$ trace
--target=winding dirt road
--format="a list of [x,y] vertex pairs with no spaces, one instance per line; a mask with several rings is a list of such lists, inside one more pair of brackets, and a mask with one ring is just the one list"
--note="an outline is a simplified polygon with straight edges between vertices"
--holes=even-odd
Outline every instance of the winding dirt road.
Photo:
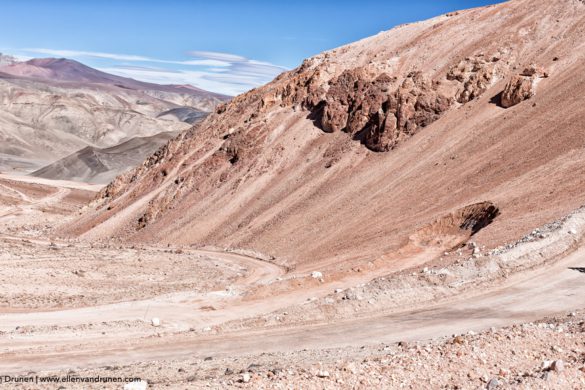
[[[212,326],[274,312],[292,306],[302,307],[307,300],[325,296],[338,288],[350,288],[380,276],[421,265],[438,255],[437,250],[414,251],[397,260],[387,256],[374,262],[376,266],[365,271],[334,279],[330,273],[323,283],[312,283],[307,275],[287,271],[279,265],[240,254],[218,251],[185,249],[185,255],[202,256],[242,272],[240,278],[218,291],[182,291],[143,299],[69,309],[40,309],[0,312],[0,366],[0,373],[16,373],[89,367],[117,364],[129,364],[145,360],[174,359],[197,356],[232,356],[270,352],[343,347],[426,339],[528,321],[580,308],[585,297],[585,248],[579,248],[553,264],[530,271],[517,273],[487,290],[467,292],[437,303],[428,303],[424,308],[357,316],[353,319],[331,321],[325,324],[284,326],[267,329],[246,329],[217,334],[209,331]],[[31,197],[24,193],[15,192],[27,206],[13,210],[33,215],[40,208],[58,204],[71,192],[68,188],[57,188],[44,196]],[[301,288],[270,290],[278,283],[293,283],[298,277],[310,281]],[[41,237],[27,239],[28,244],[46,248],[50,242]],[[3,234],[1,238],[13,245],[23,241],[18,236]],[[162,319],[161,327],[151,327],[150,320],[155,317]],[[59,251],[43,252],[43,256],[62,256]],[[36,329],[31,332],[14,332],[21,327]],[[163,253],[169,249],[151,247],[151,251]],[[100,323],[101,328],[91,328]]]
[[[449,301],[423,309],[325,324],[257,331],[250,330],[220,335],[198,335],[190,332],[170,333],[161,338],[132,339],[127,332],[93,338],[63,337],[48,339],[31,335],[1,340],[0,372],[15,373],[25,370],[49,370],[75,367],[89,367],[115,363],[126,364],[147,359],[176,359],[188,356],[221,356],[314,348],[329,348],[425,339],[533,320],[581,307],[585,293],[585,249],[579,249],[554,265],[510,277],[505,283],[482,293],[460,295]],[[214,323],[272,308],[269,300],[244,304],[226,292],[215,292],[202,297],[193,297],[183,294],[149,300],[67,311],[21,314],[5,314],[0,316],[1,330],[28,323],[41,324],[63,324],[84,323],[101,319],[113,320],[116,312],[119,318],[143,317],[146,305],[150,305],[149,312],[160,316],[176,326],[182,322],[203,324]],[[253,269],[245,283],[263,283],[281,275],[283,271],[274,265],[240,255],[205,252],[226,261],[232,261]],[[223,310],[203,313],[187,309],[197,302],[224,304]]]

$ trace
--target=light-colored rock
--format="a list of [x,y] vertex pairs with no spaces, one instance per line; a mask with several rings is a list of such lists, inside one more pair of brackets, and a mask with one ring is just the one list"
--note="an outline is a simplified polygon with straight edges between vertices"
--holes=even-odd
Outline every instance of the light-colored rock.
[[563,360],[556,360],[552,362],[550,369],[556,372],[560,372],[564,371],[564,364]]
[[159,327],[161,324],[161,322],[159,318],[155,317],[151,319],[151,322],[152,326],[157,327]]
[[530,77],[534,77],[532,76],[543,78],[547,78],[549,74],[545,71],[543,67],[533,64],[530,65],[530,66],[524,69],[521,75],[523,76]]
[[311,274],[311,277],[315,279],[319,279],[323,278],[323,274],[321,272],[317,271],[313,271]]
[[327,371],[323,370],[319,370],[316,375],[320,378],[328,378],[330,375],[331,374]]
[[146,390],[148,386],[147,382],[140,380],[142,381],[137,381],[128,383],[124,385],[123,389],[126,390]]
[[243,374],[242,375],[241,381],[244,383],[249,383],[251,379],[251,377],[250,373],[247,373],[247,372]]

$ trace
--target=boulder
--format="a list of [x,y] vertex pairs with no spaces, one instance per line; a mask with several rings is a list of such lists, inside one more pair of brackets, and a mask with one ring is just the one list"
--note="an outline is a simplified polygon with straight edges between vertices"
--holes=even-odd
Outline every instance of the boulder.
[[456,94],[455,99],[460,103],[464,104],[477,98],[487,91],[496,77],[498,72],[496,68],[501,67],[501,62],[502,53],[497,53],[488,57],[482,53],[478,53],[461,61],[457,64],[451,67],[446,77],[450,81],[456,80],[462,84]]
[[551,370],[552,370],[556,372],[562,372],[564,369],[564,364],[563,360],[556,360],[552,362],[551,366]]
[[535,93],[536,80],[539,78],[546,78],[550,75],[541,67],[533,64],[526,68],[525,68],[521,74],[513,76],[504,89],[501,96],[501,103],[502,107],[507,108],[517,105],[523,101],[531,98]]
[[502,107],[507,108],[514,106],[530,98],[534,95],[534,78],[520,75],[516,75],[509,81],[501,95],[501,103]]
[[498,379],[496,378],[492,378],[488,383],[486,387],[487,390],[494,390],[499,387],[500,383]]

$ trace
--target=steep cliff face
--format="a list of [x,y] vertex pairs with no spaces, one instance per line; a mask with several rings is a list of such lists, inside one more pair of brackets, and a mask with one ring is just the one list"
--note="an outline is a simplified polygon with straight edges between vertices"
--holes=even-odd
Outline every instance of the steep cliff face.
[[[503,4],[441,16],[424,22],[403,26],[308,59],[298,68],[217,108],[204,122],[169,143],[137,169],[117,179],[101,193],[101,198],[77,221],[62,231],[89,239],[118,237],[125,240],[204,244],[247,248],[273,254],[281,261],[299,265],[331,264],[357,258],[372,258],[400,248],[412,234],[439,217],[481,202],[490,201],[501,211],[495,222],[475,234],[489,245],[497,245],[585,202],[578,185],[584,177],[585,115],[582,109],[585,97],[573,92],[585,86],[583,43],[585,12],[581,3],[571,0],[543,1],[514,0]],[[499,100],[509,79],[532,64],[545,68],[549,78],[539,78],[532,104],[521,104],[504,110]]]

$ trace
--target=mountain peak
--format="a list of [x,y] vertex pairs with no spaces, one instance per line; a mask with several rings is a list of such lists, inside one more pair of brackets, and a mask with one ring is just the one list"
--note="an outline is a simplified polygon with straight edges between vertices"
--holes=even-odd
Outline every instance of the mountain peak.
[[88,67],[77,61],[71,59],[63,58],[37,58],[26,61],[27,64],[42,67],[61,66],[67,64],[88,68]]

